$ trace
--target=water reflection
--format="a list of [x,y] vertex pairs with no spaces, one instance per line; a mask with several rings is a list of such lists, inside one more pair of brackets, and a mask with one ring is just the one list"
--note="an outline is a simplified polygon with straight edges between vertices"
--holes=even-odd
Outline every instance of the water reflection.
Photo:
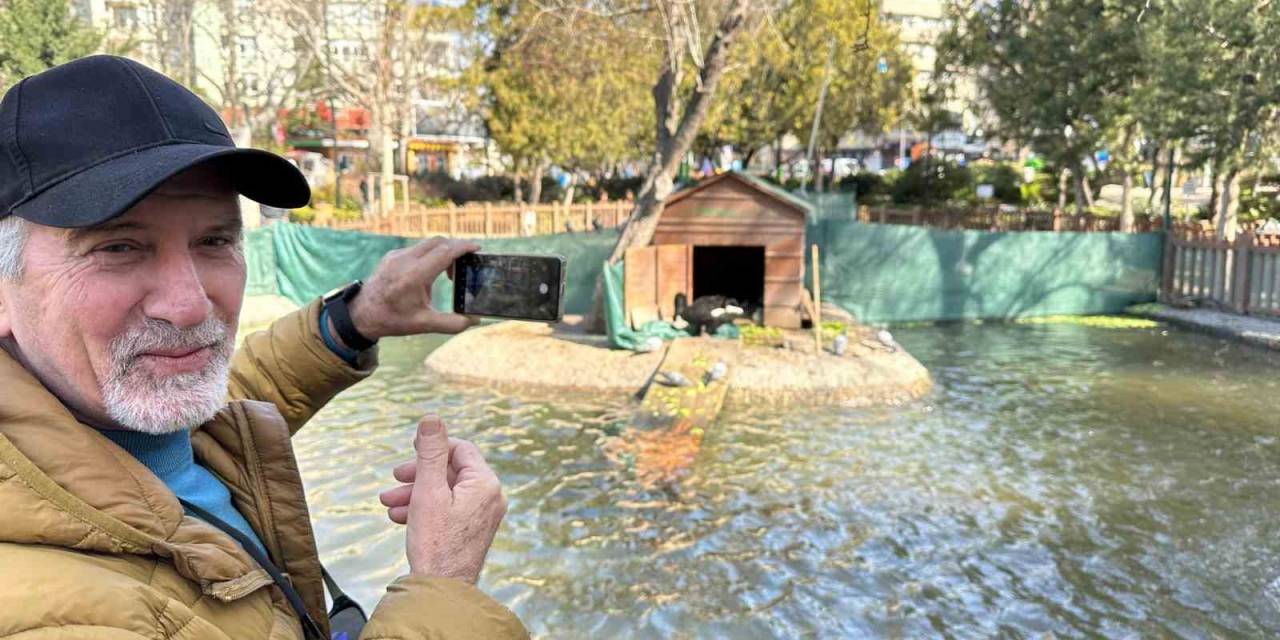
[[632,461],[603,452],[611,438],[626,436],[626,413],[578,397],[535,402],[476,389],[430,386],[421,373],[421,359],[439,342],[421,338],[387,342],[379,374],[339,397],[296,438],[323,557],[363,603],[373,605],[385,584],[405,570],[402,529],[389,525],[376,498],[394,464],[410,456],[413,427],[421,413],[439,412],[455,432],[478,442],[503,479],[512,507],[488,561],[483,587],[514,609],[537,635],[559,637],[992,636],[1201,637],[1280,634],[1280,416],[1280,366],[1271,354],[1196,335],[1161,330],[1117,331],[1067,326],[957,326],[894,332],[933,371],[937,389],[926,399],[903,407],[779,412],[737,408],[708,429],[676,483],[646,483]]

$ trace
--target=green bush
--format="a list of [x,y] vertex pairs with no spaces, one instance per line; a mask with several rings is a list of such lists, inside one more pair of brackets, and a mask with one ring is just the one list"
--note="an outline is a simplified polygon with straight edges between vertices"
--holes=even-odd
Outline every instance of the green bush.
[[1238,213],[1240,220],[1245,221],[1265,220],[1273,218],[1280,219],[1280,200],[1275,193],[1256,193],[1251,185],[1241,189]]
[[340,221],[352,221],[361,219],[363,216],[363,211],[358,205],[350,200],[344,199],[341,207],[337,208],[333,211],[333,218]]
[[871,172],[859,172],[840,179],[837,185],[838,190],[845,192],[853,192],[859,202],[875,196],[886,194],[888,186],[884,176]]
[[896,204],[932,203],[954,201],[969,201],[973,199],[974,184],[972,175],[968,168],[953,163],[936,160],[919,161],[912,164],[893,184],[891,191],[892,200]]
[[607,194],[609,200],[626,200],[629,196],[633,198],[639,191],[643,181],[643,177],[616,177],[603,179],[595,186],[592,193],[593,200],[598,200],[601,193]]
[[1009,164],[1001,163],[976,164],[976,163],[969,166],[974,184],[992,184],[994,192],[993,198],[1000,203],[1011,204],[1021,204],[1024,200],[1022,186],[1022,178],[1019,171]]
[[316,212],[311,206],[305,206],[300,208],[291,210],[288,216],[291,222],[303,224],[310,224],[314,222],[316,216]]

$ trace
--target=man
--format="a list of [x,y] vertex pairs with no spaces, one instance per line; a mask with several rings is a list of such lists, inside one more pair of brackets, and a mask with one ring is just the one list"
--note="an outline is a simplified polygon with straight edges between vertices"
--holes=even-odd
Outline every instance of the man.
[[[134,61],[94,55],[25,79],[4,94],[0,112],[0,513],[0,638],[328,638],[321,568],[289,437],[334,395],[372,373],[380,336],[463,331],[472,320],[430,310],[429,283],[474,244],[436,239],[386,256],[369,280],[279,320],[232,352],[246,276],[237,193],[271,206],[294,208],[307,203],[310,193],[301,174],[284,160],[261,150],[236,149],[216,113],[185,89]],[[417,427],[414,459],[394,469],[398,484],[380,496],[394,522],[407,523],[408,574],[392,583],[360,636],[368,638],[526,637],[516,617],[473,587],[506,506],[496,477],[473,444],[450,439],[439,420],[428,416]]]

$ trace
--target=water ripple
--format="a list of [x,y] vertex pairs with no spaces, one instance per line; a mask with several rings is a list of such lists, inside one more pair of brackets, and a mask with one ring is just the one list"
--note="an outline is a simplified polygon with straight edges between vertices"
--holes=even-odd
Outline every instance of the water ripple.
[[900,407],[779,412],[750,408],[726,415],[710,428],[678,480],[647,483],[635,457],[608,454],[610,445],[628,437],[626,412],[580,397],[534,400],[427,382],[420,363],[438,339],[389,339],[379,373],[336,399],[295,439],[323,557],[359,600],[372,606],[386,583],[405,570],[403,529],[389,524],[376,498],[396,463],[410,457],[415,420],[428,411],[443,415],[454,434],[476,441],[503,479],[511,509],[490,555],[481,586],[519,614],[536,635],[550,637],[1112,637],[1266,636],[1280,634],[1280,470],[1279,367],[1272,355],[1196,335],[1161,330],[1121,332],[1070,326],[957,326],[897,331],[894,335],[932,370],[938,387],[927,399]]

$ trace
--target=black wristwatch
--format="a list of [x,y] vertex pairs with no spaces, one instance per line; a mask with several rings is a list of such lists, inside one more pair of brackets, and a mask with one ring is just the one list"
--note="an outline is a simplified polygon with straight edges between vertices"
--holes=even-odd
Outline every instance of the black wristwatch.
[[324,299],[324,308],[328,315],[339,338],[349,347],[357,352],[367,350],[376,344],[376,340],[370,340],[357,330],[350,316],[349,304],[361,290],[362,284],[361,280],[356,280],[340,289],[327,295]]

